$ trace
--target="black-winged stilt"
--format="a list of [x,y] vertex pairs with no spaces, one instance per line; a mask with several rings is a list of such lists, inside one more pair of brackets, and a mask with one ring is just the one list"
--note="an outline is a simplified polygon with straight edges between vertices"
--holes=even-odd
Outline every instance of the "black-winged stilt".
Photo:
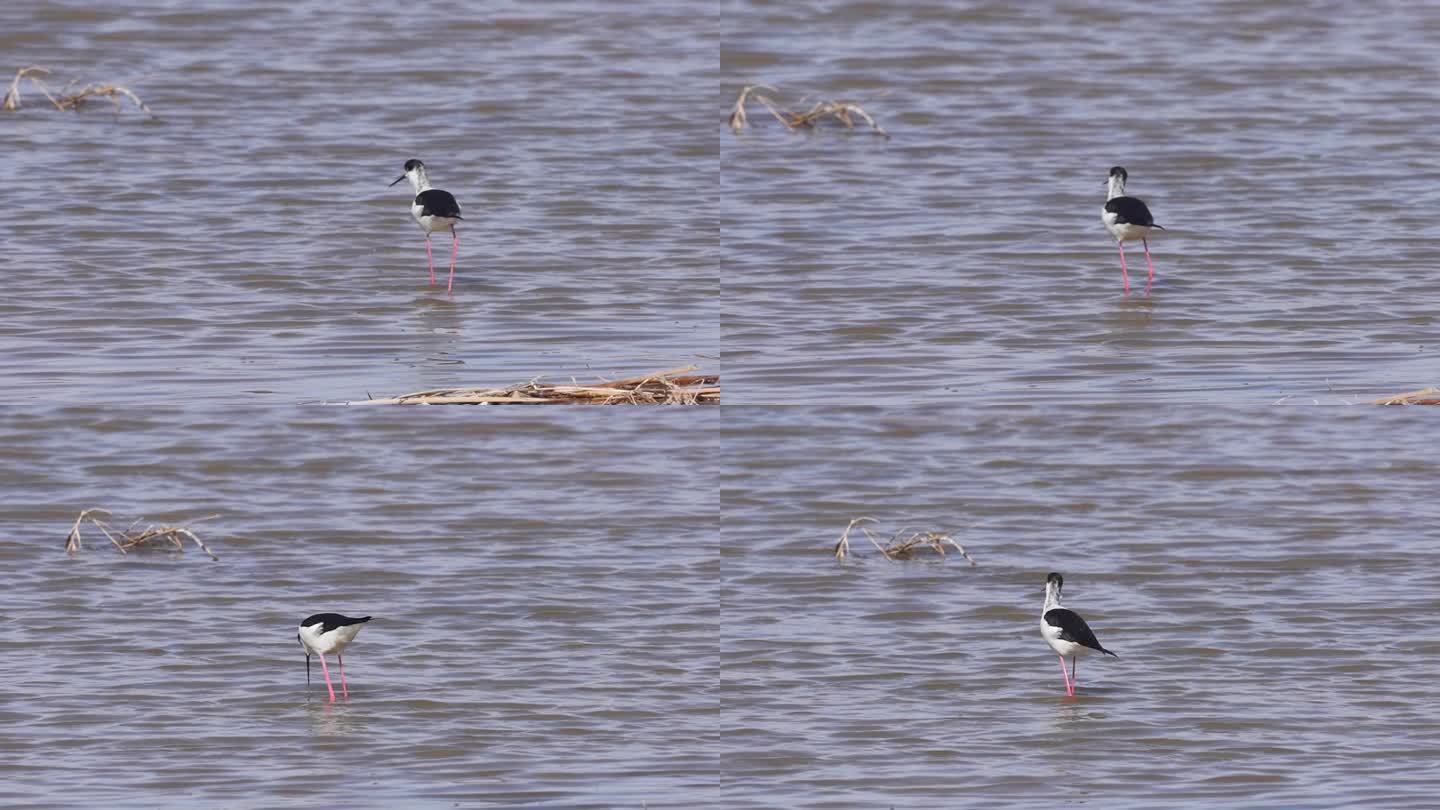
[[[1060,605],[1063,576],[1058,573],[1050,573],[1047,578],[1045,598],[1042,611],[1041,630],[1042,636],[1049,646],[1058,653],[1068,696],[1073,696],[1075,688],[1075,666],[1078,658],[1093,651],[1097,651],[1118,658],[1116,654],[1104,648],[1083,618],[1076,613]],[[1066,675],[1065,657],[1071,657],[1071,668]]]
[[371,620],[370,616],[354,618],[334,613],[322,613],[310,616],[302,621],[297,632],[297,638],[305,650],[307,666],[307,686],[310,680],[310,657],[312,653],[320,657],[329,695],[330,702],[335,702],[335,697],[324,656],[328,653],[334,653],[339,663],[342,683],[342,695],[348,699],[348,691],[343,670],[343,649],[355,638],[363,624]]
[[455,223],[462,220],[460,205],[451,193],[432,188],[424,165],[419,159],[409,159],[404,165],[404,173],[389,185],[393,186],[404,180],[409,180],[416,195],[412,203],[412,216],[425,233],[431,287],[436,283],[430,237],[433,232],[448,230],[452,233],[452,255],[447,293],[452,293],[456,261],[458,254],[458,235],[455,231]]
[[1125,196],[1125,185],[1128,175],[1123,167],[1116,166],[1109,170],[1107,200],[1102,211],[1102,221],[1119,246],[1120,260],[1125,293],[1129,293],[1129,284],[1123,247],[1125,241],[1141,240],[1144,248],[1148,269],[1146,293],[1150,292],[1155,273],[1148,249],[1147,237],[1152,229],[1165,229],[1155,223],[1152,215],[1145,203],[1138,198]]

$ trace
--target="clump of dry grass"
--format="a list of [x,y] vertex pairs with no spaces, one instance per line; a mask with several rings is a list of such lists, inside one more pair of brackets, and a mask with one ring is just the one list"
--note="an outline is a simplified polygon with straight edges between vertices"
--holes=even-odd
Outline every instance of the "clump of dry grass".
[[53,93],[39,76],[49,74],[50,70],[36,66],[18,69],[0,105],[0,110],[13,111],[20,109],[22,100],[20,90],[22,80],[27,80],[43,94],[58,110],[77,110],[93,99],[104,98],[113,105],[117,113],[121,110],[121,98],[127,98],[138,108],[153,117],[153,113],[132,90],[116,84],[90,84],[80,85],[78,81],[72,80],[61,91]]
[[[150,524],[142,529],[138,528],[140,518],[123,530],[117,529],[94,515],[102,514],[108,517],[111,513],[103,508],[89,508],[80,512],[66,538],[66,553],[73,556],[82,546],[81,524],[87,522],[101,531],[123,555],[133,550],[149,550],[153,549],[183,552],[185,539],[189,539],[215,561],[220,560],[188,526],[175,526]],[[192,521],[197,522],[216,518],[220,515],[210,515]]]
[[950,545],[974,567],[976,562],[959,542],[954,539],[951,533],[930,531],[906,533],[906,529],[901,529],[882,542],[864,523],[879,523],[872,517],[859,517],[851,520],[843,532],[834,548],[834,556],[842,562],[851,555],[849,540],[850,532],[857,526],[880,552],[890,561],[915,559],[921,553],[932,552],[942,558],[947,556],[945,545]]
[[789,109],[761,91],[778,92],[773,86],[761,84],[743,86],[730,113],[729,126],[736,135],[749,126],[749,119],[746,109],[747,102],[753,99],[767,109],[771,115],[789,130],[812,129],[822,121],[832,119],[852,130],[855,126],[855,119],[861,119],[870,126],[872,131],[888,139],[890,135],[858,103],[832,100],[816,102],[803,112]]
[[696,366],[686,366],[648,374],[585,385],[575,383],[543,383],[537,378],[505,388],[458,388],[423,391],[389,398],[362,400],[346,404],[388,404],[411,405],[450,404],[485,405],[494,404],[576,404],[685,405],[718,404],[720,400],[719,374],[692,374]]
[[1440,389],[1433,386],[1372,401],[1372,404],[1385,405],[1440,405]]

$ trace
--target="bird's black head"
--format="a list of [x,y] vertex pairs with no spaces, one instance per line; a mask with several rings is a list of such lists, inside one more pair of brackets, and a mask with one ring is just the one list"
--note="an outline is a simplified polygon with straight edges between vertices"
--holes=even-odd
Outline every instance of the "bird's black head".
[[[1123,182],[1128,179],[1128,172],[1122,167],[1116,166],[1109,169],[1109,176],[1112,177],[1119,176]],[[407,164],[407,171],[410,165]]]
[[424,164],[419,159],[410,159],[405,162],[404,167],[404,174],[388,185],[393,186],[404,180],[413,172],[424,169]]
[[1053,584],[1057,588],[1063,587],[1063,575],[1053,572],[1047,575],[1047,585]]

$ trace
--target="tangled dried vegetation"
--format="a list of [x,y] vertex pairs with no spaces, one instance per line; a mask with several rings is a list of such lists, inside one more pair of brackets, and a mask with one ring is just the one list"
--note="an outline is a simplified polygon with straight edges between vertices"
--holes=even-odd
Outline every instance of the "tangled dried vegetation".
[[[123,555],[133,550],[162,550],[184,552],[184,540],[189,539],[214,560],[220,560],[188,526],[176,526],[149,524],[142,529],[138,528],[141,518],[137,520],[124,530],[117,529],[94,515],[110,516],[110,511],[99,508],[90,508],[82,511],[76,519],[66,539],[65,552],[72,556],[80,550],[82,543],[80,528],[83,522],[88,522],[103,533]],[[220,515],[212,515],[196,519],[193,523],[213,519]]]
[[78,81],[72,80],[61,91],[53,92],[39,76],[51,73],[48,69],[32,66],[18,70],[0,104],[0,110],[14,112],[22,107],[20,89],[22,80],[27,80],[35,87],[59,110],[77,110],[92,99],[103,98],[109,101],[118,113],[121,109],[121,98],[127,98],[138,108],[153,117],[153,113],[134,92],[127,88],[116,84],[93,84],[80,85]]
[[1414,391],[1403,393],[1373,401],[1372,404],[1385,405],[1440,405],[1440,388],[1432,386]]
[[[787,130],[814,129],[819,122],[832,119],[842,124],[848,129],[854,129],[856,117],[868,124],[873,132],[889,140],[890,136],[858,103],[832,100],[818,101],[803,112],[789,109],[761,91],[779,92],[768,84],[745,85],[738,95],[729,118],[729,125],[735,135],[750,126],[746,106],[748,101],[753,100],[765,107]],[[796,104],[804,104],[806,99],[802,99]]]
[[718,404],[720,400],[719,374],[694,374],[696,366],[686,366],[637,376],[600,382],[591,385],[552,383],[541,383],[538,378],[502,389],[434,389],[389,398],[361,400],[346,404],[396,404],[401,405],[456,404],[482,405],[497,404],[584,404],[601,405],[624,404],[656,404],[679,405]]
[[879,523],[872,517],[857,517],[850,521],[834,548],[834,556],[843,563],[851,554],[849,540],[850,532],[857,526],[880,552],[890,561],[913,559],[923,553],[932,552],[942,559],[947,556],[946,545],[951,546],[973,566],[977,564],[960,543],[954,539],[951,533],[927,531],[906,534],[906,529],[900,529],[883,542],[865,523]]

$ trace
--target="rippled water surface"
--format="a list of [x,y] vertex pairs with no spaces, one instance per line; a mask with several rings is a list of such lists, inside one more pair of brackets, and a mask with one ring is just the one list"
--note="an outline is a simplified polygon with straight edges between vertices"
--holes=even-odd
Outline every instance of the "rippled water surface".
[[[1269,408],[1278,399],[1335,404],[1435,384],[1440,103],[1439,11],[1424,4],[1236,3],[1205,0],[1147,6],[914,2],[316,4],[130,2],[94,5],[28,0],[0,7],[0,71],[42,64],[57,78],[126,83],[155,110],[56,112],[28,85],[22,111],[2,112],[0,309],[0,804],[102,807],[207,806],[799,808],[1427,806],[1440,788],[1429,687],[1437,652],[1436,460],[1424,410]],[[439,387],[718,365],[723,340],[730,412],[606,408],[349,410],[312,404]],[[1114,247],[1098,221],[1106,170],[1121,163],[1166,230],[1151,241],[1160,278],[1152,294],[1122,295]],[[430,288],[406,187],[386,187],[414,156],[465,206],[455,296]],[[786,103],[833,96],[861,101],[889,132],[787,132],[757,105],[743,134],[716,128],[740,86],[757,81]],[[193,521],[220,556],[116,553],[95,530],[73,560],[61,550],[71,519],[90,506],[114,509],[116,520]],[[294,625],[319,610],[374,616],[347,653],[351,699],[331,706],[305,677]],[[1080,662],[1080,694],[1069,700],[1036,625],[1048,571],[1119,658]],[[829,556],[845,521],[867,514],[884,530],[953,530],[979,563],[885,560],[859,536],[849,563]]]
[[[704,462],[715,454],[715,412],[585,410],[564,421],[487,408],[484,424],[455,411],[428,409],[424,425],[397,422],[375,411],[324,421],[284,411],[195,419],[173,409],[125,419],[74,407],[55,414],[0,417],[0,560],[6,597],[0,605],[0,805],[105,807],[444,806],[631,807],[694,806],[713,801],[718,777],[716,471]],[[138,517],[180,522],[218,512],[196,528],[218,556],[120,555],[93,529],[74,560],[63,554],[63,538],[75,513],[86,506],[108,506],[121,526]],[[295,625],[312,612],[374,615],[346,653],[350,701],[328,705],[318,663],[308,690]]]
[[[1433,628],[1440,564],[1433,537],[1440,515],[1433,493],[1440,467],[1427,445],[1433,429],[1410,412],[1346,410],[1326,419],[1233,407],[1133,414],[1111,407],[966,411],[936,406],[897,413],[866,409],[731,409],[723,429],[723,740],[731,758],[726,807],[1333,807],[1429,806],[1439,785],[1430,684],[1440,643]],[[1056,658],[1038,635],[1045,574],[1064,572],[1066,605],[1082,613],[1118,659],[1082,659],[1077,697],[1066,698]],[[829,554],[847,520],[864,514],[892,529],[953,531],[978,563],[888,562],[858,533],[853,564],[841,566]]]
[[[127,109],[117,117],[103,101],[77,116],[49,109],[41,92],[23,84],[24,109],[0,115],[0,179],[9,191],[0,218],[5,268],[0,333],[9,401],[339,400],[449,385],[509,384],[534,376],[646,371],[715,358],[718,352],[713,128],[693,125],[689,108],[714,92],[716,72],[714,18],[663,2],[535,4],[519,2],[425,4],[222,2],[199,8],[164,2],[81,4],[19,0],[0,7],[0,70],[45,65],[59,88],[69,79],[121,83],[139,94],[158,118]],[[408,158],[424,159],[437,186],[455,193],[464,211],[455,296],[428,287],[423,235],[410,218],[408,185],[387,188]],[[450,242],[436,237],[437,259],[448,263]]]
[[[737,137],[721,134],[724,338],[731,396],[742,402],[923,399],[1193,400],[1261,402],[1293,394],[1382,393],[1436,383],[1435,301],[1440,300],[1440,175],[1433,135],[1440,123],[1440,56],[1431,37],[1440,11],[1428,4],[1249,3],[1196,1],[1129,7],[1089,3],[730,3],[724,9],[720,104],[728,108],[741,85],[765,81],[786,101],[834,97],[862,102],[894,138],[828,129],[812,135],[786,133],[757,103],[750,111],[756,127]],[[1146,200],[1165,231],[1151,241],[1159,279],[1152,295],[1123,297],[1116,248],[1098,220],[1108,168],[1118,163],[1130,171],[1129,193]],[[1132,271],[1145,265],[1138,243],[1129,253]]]

